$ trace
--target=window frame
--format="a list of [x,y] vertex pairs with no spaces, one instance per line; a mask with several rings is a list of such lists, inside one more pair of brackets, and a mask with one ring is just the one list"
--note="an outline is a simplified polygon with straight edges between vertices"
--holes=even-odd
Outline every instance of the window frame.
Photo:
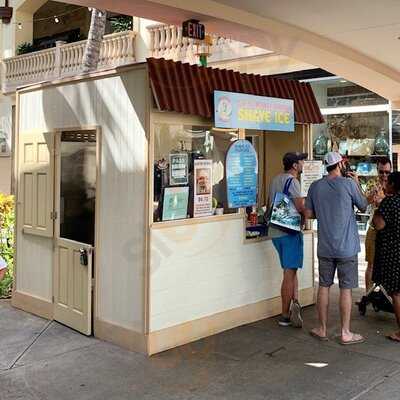
[[[156,127],[158,124],[179,125],[208,126],[213,127],[215,123],[210,119],[202,118],[202,117],[184,114],[172,112],[161,112],[153,109],[150,115],[150,130],[148,150],[148,180],[147,205],[149,210],[148,215],[148,222],[150,227],[159,229],[174,226],[181,226],[214,222],[233,219],[244,219],[245,215],[244,209],[240,209],[235,213],[220,215],[214,215],[206,217],[190,218],[168,221],[153,221],[154,178],[153,176],[154,172],[153,169],[155,159]],[[238,139],[245,139],[245,130],[238,128]]]

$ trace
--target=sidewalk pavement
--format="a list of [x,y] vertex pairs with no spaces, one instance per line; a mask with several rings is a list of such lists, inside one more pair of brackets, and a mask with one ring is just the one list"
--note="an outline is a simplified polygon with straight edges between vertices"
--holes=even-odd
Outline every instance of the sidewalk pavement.
[[[50,322],[13,308],[8,301],[0,301],[0,400],[6,400],[65,400],[109,399],[122,400],[178,399],[219,400],[223,399],[320,400],[336,399],[351,400],[399,399],[400,371],[400,345],[389,341],[384,335],[394,329],[395,323],[393,315],[368,310],[367,317],[360,317],[355,309],[353,329],[366,335],[367,342],[352,346],[341,346],[335,337],[338,330],[337,289],[333,289],[330,325],[330,340],[326,342],[317,341],[308,334],[308,330],[316,324],[315,307],[309,307],[304,310],[305,324],[304,329],[278,327],[275,318],[262,321],[234,329],[197,342],[150,357],[127,351],[111,344],[92,338],[86,337],[56,322]],[[354,299],[359,298],[360,290]]]

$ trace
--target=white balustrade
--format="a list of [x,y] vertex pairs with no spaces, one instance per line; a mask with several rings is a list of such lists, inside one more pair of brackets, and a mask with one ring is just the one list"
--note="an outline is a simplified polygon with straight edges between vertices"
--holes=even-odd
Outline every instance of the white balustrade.
[[[58,41],[56,47],[23,55],[7,58],[3,60],[3,66],[2,89],[4,93],[9,93],[15,90],[19,86],[51,79],[62,78],[79,74],[82,70],[82,61],[86,44],[86,40],[67,44]],[[105,69],[135,62],[134,43],[136,32],[132,31],[126,31],[103,36],[101,48],[98,69]]]
[[[198,63],[198,58],[196,44],[194,40],[182,36],[182,28],[171,25],[158,24],[147,27],[150,33],[150,52],[152,57],[170,59],[177,61],[187,62],[193,64]],[[210,47],[211,55],[209,59],[210,63],[230,59],[266,54],[270,53],[268,50],[262,49],[216,35],[211,35],[212,39],[212,46]]]

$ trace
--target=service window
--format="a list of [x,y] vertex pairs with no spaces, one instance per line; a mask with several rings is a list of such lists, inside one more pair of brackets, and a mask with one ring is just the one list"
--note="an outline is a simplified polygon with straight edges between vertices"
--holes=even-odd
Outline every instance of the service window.
[[229,209],[227,203],[225,172],[225,159],[227,151],[231,143],[238,139],[238,130],[220,129],[209,126],[200,126],[158,123],[154,125],[153,205],[153,220],[156,222],[237,213],[238,209]]

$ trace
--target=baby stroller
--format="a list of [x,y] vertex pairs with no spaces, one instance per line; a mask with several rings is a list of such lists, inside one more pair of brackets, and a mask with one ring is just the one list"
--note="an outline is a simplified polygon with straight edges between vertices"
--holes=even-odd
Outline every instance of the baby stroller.
[[366,313],[368,304],[371,304],[375,312],[383,311],[386,312],[394,313],[393,305],[391,299],[382,285],[374,283],[370,290],[363,296],[359,302],[356,302],[360,315],[364,316]]

